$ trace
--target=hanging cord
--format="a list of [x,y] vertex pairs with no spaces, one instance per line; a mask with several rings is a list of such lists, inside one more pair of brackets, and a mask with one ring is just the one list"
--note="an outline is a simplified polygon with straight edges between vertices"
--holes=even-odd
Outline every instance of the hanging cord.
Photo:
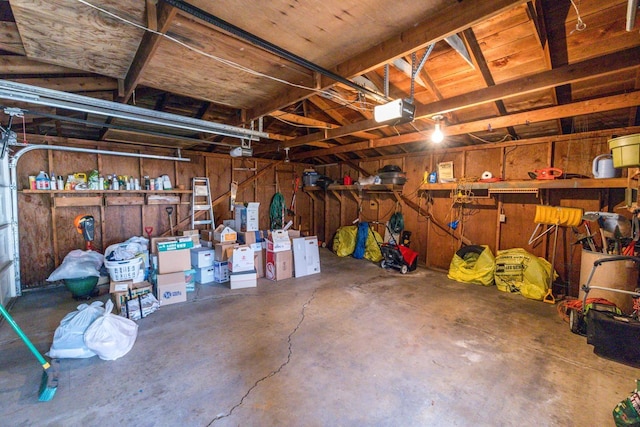
[[572,34],[576,31],[580,32],[585,30],[587,26],[583,21],[580,15],[579,9],[578,8],[574,1],[575,0],[571,0],[571,4],[572,4],[576,12],[577,16],[577,23],[575,29],[570,32],[570,34]]
[[282,229],[284,222],[284,210],[285,202],[284,197],[280,192],[275,193],[271,202],[270,209],[270,219],[271,229]]

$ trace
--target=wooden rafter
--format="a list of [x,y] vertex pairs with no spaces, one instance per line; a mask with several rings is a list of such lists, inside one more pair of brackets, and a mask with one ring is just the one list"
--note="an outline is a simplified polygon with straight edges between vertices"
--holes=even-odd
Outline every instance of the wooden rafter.
[[[586,60],[518,79],[463,94],[425,105],[416,105],[415,119],[427,118],[437,114],[441,114],[494,101],[555,87],[559,85],[572,83],[610,74],[623,70],[636,68],[640,65],[637,60],[640,55],[640,47],[635,47],[626,50]],[[385,126],[370,119],[334,129],[319,132],[285,142],[283,146],[292,147],[351,134],[357,131],[376,129]]]
[[[407,55],[414,51],[427,46],[449,35],[461,32],[462,30],[520,4],[525,4],[526,0],[471,0],[463,2],[456,2],[438,11],[424,21],[399,34],[392,37],[336,66],[331,70],[341,76],[348,77],[363,74],[378,67],[392,59]],[[258,105],[249,112],[249,117],[256,118],[310,96],[309,91],[297,89],[292,90],[289,89],[268,101]],[[325,89],[336,83],[324,77],[319,79],[319,87]]]
[[[149,32],[145,32],[139,47],[125,79],[124,84],[124,95],[117,100],[120,102],[127,102],[132,95],[144,71],[144,69],[151,60],[162,38],[160,35]],[[157,14],[157,19],[153,16],[147,19],[151,23],[155,22],[157,26],[157,32],[162,33],[166,33],[178,11],[164,2],[160,2],[156,7],[150,7],[154,2],[147,1],[148,14]]]
[[[447,126],[446,131],[447,135],[456,135],[487,130],[490,125],[494,129],[501,128],[529,123],[533,123],[580,115],[632,107],[640,104],[640,91],[591,100],[581,101],[573,103],[524,112],[466,123]],[[421,132],[415,132],[392,137],[356,143],[329,149],[298,153],[291,157],[295,161],[317,156],[329,155],[337,153],[371,149],[378,147],[405,144],[423,140],[427,137]]]
[[[480,46],[472,29],[468,28],[463,33],[466,41],[469,48],[471,57],[481,74],[487,86],[495,86],[495,82],[492,75]],[[503,99],[499,99],[494,102],[498,112],[500,115],[504,115],[508,114]],[[517,135],[515,129],[510,125],[507,129],[508,133],[515,139],[517,139]]]

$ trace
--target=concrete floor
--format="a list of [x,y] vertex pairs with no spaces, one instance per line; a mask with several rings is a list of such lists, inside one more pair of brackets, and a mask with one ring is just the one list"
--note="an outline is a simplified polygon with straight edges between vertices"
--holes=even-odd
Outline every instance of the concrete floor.
[[[5,321],[0,327],[0,412],[3,426],[34,425],[240,426],[604,426],[613,425],[611,410],[634,389],[640,370],[597,357],[584,337],[572,334],[551,305],[485,287],[454,282],[441,273],[420,269],[404,276],[394,271],[386,271],[367,261],[338,257],[321,249],[322,274],[275,283],[261,279],[257,288],[231,291],[221,286],[200,286],[187,303],[164,307],[139,322],[138,338],[131,352],[117,361],[103,361],[97,358],[62,361],[59,389],[51,402],[36,401],[41,368]],[[42,353],[48,350],[55,329],[61,318],[78,304],[64,288],[29,293],[16,300],[11,312]]]

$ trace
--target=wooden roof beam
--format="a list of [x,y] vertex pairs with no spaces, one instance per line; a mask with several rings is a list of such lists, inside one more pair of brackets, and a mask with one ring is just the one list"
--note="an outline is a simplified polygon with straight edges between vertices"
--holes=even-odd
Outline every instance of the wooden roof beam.
[[[446,7],[436,11],[424,21],[339,64],[330,70],[341,76],[350,77],[363,74],[380,66],[393,59],[405,56],[416,50],[427,46],[450,35],[457,33],[484,20],[499,14],[518,5],[526,3],[526,0],[470,0],[462,2],[456,2]],[[249,117],[256,118],[313,95],[307,90],[286,88],[280,95],[274,97],[270,100],[255,106],[249,113]],[[322,77],[317,88],[325,89],[334,84],[333,80]]]
[[[475,34],[471,28],[464,30],[463,34],[471,52],[472,60],[475,64],[480,72],[487,86],[495,86],[495,82],[494,80],[483,53],[477,40]],[[508,114],[503,99],[499,99],[494,101],[497,109],[500,115],[504,115]],[[513,127],[508,127],[507,131],[514,139],[518,139],[517,133]]]
[[[160,35],[146,31],[144,35],[127,74],[124,80],[124,91],[123,95],[118,97],[117,101],[124,103],[128,102],[140,79],[145,68],[152,58],[162,38]],[[149,26],[156,25],[156,31],[163,34],[167,32],[173,19],[179,11],[165,2],[159,2],[156,8],[155,2],[151,1],[146,1]]]
[[[601,112],[633,107],[640,105],[640,91],[630,92],[630,93],[583,101],[497,117],[479,120],[472,122],[446,126],[445,135],[458,135],[487,130],[490,126],[494,129],[504,128],[511,126],[554,120],[561,118]],[[292,160],[301,160],[311,157],[329,155],[345,152],[351,152],[361,150],[373,149],[377,147],[406,144],[428,139],[427,135],[421,131],[390,137],[350,144],[323,150],[308,151],[291,156]]]
[[[441,114],[498,100],[555,87],[559,85],[572,83],[639,67],[637,59],[640,55],[640,46],[586,60],[492,86],[463,94],[425,105],[416,105],[415,119],[429,118],[437,114]],[[383,123],[378,123],[372,119],[350,124],[339,128],[326,130],[290,140],[282,144],[281,147],[292,147],[352,134],[357,131],[363,131],[377,129],[387,125]]]

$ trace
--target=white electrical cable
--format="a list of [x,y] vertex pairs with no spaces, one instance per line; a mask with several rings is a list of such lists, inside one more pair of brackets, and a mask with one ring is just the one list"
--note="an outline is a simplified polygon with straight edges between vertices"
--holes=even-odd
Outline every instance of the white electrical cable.
[[577,16],[577,22],[575,30],[573,30],[569,33],[572,34],[576,31],[581,31],[585,30],[587,26],[583,21],[580,15],[579,9],[578,8],[574,1],[575,0],[571,0],[571,4],[572,4],[576,12]]
[[[265,74],[241,65],[229,60],[215,56],[203,51],[164,33],[162,33],[131,21],[106,10],[85,0],[77,0],[78,2],[97,10],[115,19],[140,29],[157,35],[165,38],[196,53],[241,71],[260,77],[266,78],[283,84],[317,93],[329,93],[326,91],[297,84]],[[346,103],[351,102],[331,92],[330,96],[335,97]]]

